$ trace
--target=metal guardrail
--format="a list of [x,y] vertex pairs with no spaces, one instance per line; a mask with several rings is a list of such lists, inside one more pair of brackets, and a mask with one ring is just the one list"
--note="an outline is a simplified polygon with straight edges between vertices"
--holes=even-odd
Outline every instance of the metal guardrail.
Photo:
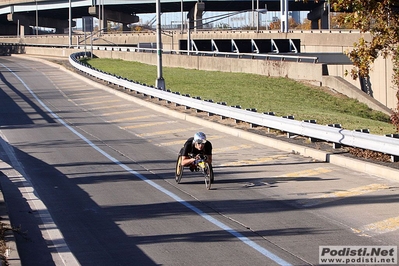
[[230,118],[256,125],[274,129],[293,134],[312,138],[343,145],[353,147],[384,153],[393,156],[399,156],[399,139],[389,137],[370,134],[333,127],[321,125],[274,116],[236,108],[195,98],[180,95],[167,91],[137,83],[117,76],[102,72],[84,65],[78,59],[84,56],[84,52],[71,54],[68,61],[77,69],[90,75],[124,88],[180,105],[199,110],[212,114]]

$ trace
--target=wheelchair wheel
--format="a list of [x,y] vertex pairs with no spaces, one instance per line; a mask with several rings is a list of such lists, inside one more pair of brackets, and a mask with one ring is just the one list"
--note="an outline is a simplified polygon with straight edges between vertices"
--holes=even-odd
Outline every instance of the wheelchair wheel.
[[205,178],[205,184],[207,189],[210,190],[211,186],[211,185],[213,182],[214,177],[213,172],[212,165],[205,163],[205,168],[203,169]]
[[212,164],[209,164],[210,174],[210,182],[213,183],[214,181],[214,174]]
[[175,175],[175,179],[178,184],[180,183],[183,173],[182,156],[180,155],[178,155],[177,162],[176,161]]

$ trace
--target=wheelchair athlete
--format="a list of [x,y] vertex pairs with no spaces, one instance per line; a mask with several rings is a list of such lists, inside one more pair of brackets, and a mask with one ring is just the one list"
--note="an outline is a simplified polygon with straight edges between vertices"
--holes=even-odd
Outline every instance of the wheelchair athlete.
[[180,152],[182,156],[182,166],[189,167],[192,172],[198,169],[197,166],[197,159],[205,159],[206,162],[211,165],[212,163],[212,143],[206,140],[206,135],[202,132],[198,132],[192,137],[191,137],[185,142],[183,147]]

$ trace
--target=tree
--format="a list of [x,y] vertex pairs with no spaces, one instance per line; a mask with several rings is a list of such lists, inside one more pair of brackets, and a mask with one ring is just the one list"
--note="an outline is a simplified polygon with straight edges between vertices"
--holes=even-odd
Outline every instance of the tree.
[[269,25],[269,29],[272,30],[277,30],[281,29],[281,21],[279,20],[278,20],[271,22]]
[[[370,32],[371,40],[367,40],[362,36],[358,42],[354,44],[354,49],[348,54],[355,67],[351,71],[351,76],[355,79],[359,77],[367,78],[369,74],[370,68],[374,61],[380,56],[384,58],[390,57],[393,61],[393,80],[395,88],[398,89],[399,83],[399,1],[387,0],[378,1],[374,0],[330,0],[335,11],[339,11],[347,12],[343,19],[343,23],[351,23],[355,29],[360,29],[362,33]],[[397,96],[398,101],[396,109],[391,116],[391,121],[399,132],[399,90]]]
[[[288,20],[289,29],[299,29],[301,28],[301,24],[299,24],[291,17],[289,17]],[[269,29],[272,30],[280,30],[281,28],[281,20],[279,19],[274,21],[269,24]]]
[[333,29],[354,29],[354,28],[353,24],[348,21],[345,20],[346,16],[347,16],[346,13],[339,12],[334,12],[331,14],[330,27]]

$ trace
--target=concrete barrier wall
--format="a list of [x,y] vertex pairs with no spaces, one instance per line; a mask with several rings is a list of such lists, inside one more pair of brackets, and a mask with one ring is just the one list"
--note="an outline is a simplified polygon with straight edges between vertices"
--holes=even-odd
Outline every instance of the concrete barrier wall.
[[[320,64],[302,63],[282,61],[254,60],[250,59],[200,56],[193,56],[170,54],[163,54],[162,58],[163,66],[170,67],[181,67],[189,69],[195,69],[209,71],[236,72],[239,73],[249,73],[275,77],[285,77],[297,80],[303,80],[316,82],[321,85],[322,79],[322,65]],[[129,61],[135,61],[148,64],[157,65],[157,58],[156,53],[142,53],[98,50],[93,53],[100,58],[106,58],[121,59]]]

